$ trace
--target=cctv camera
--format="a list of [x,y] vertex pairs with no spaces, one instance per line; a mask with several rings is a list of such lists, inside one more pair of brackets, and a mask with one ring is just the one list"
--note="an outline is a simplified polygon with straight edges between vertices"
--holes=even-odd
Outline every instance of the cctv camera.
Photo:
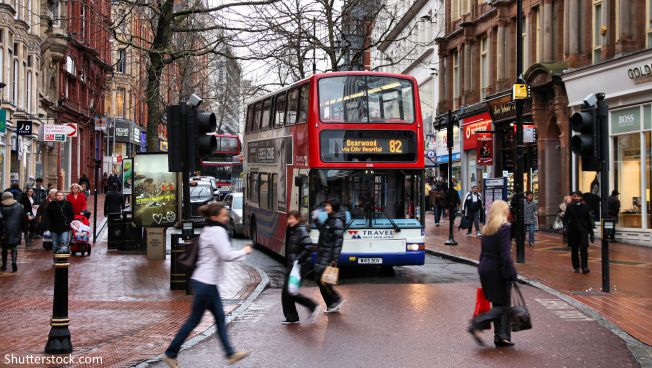
[[605,96],[604,93],[594,93],[596,94],[591,94],[584,98],[584,102],[586,106],[591,107],[596,107],[598,102],[599,101],[603,100]]
[[202,101],[203,102],[202,98],[201,98],[195,94],[191,94],[189,98],[188,97],[187,105],[192,106],[190,107],[196,108],[201,105]]

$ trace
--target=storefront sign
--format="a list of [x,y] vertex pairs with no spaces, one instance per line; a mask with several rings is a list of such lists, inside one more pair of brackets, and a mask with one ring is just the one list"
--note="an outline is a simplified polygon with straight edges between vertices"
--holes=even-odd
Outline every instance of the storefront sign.
[[492,133],[477,133],[477,146],[476,150],[477,154],[477,164],[487,166],[493,165],[493,137]]
[[484,112],[484,113],[465,118],[463,120],[463,130],[464,134],[463,139],[463,149],[464,151],[476,149],[477,143],[477,133],[479,132],[491,130],[491,125],[492,123],[490,114],[488,112]]
[[133,130],[133,134],[132,139],[134,144],[140,145],[141,141],[140,129],[138,127],[134,127]]
[[[512,94],[507,94],[500,97],[487,101],[487,105],[489,108],[489,112],[494,123],[507,121],[510,120],[514,120],[516,116],[516,105],[512,98]],[[524,115],[529,115],[531,112],[531,100],[528,99],[524,101],[523,111]]]
[[[436,162],[439,164],[442,163],[448,163],[448,155],[444,155],[446,156],[437,156]],[[460,161],[461,154],[459,152],[453,154],[452,157],[453,162]]]
[[650,76],[652,76],[652,64],[648,63],[645,63],[647,64],[634,66],[628,69],[627,72],[628,78],[634,80],[643,79],[641,78],[649,79]]
[[640,108],[638,107],[628,109],[615,111],[611,112],[610,126],[611,124],[611,134],[617,134],[633,132],[640,130]]
[[32,121],[24,120],[19,120],[16,122],[17,124],[16,134],[20,136],[28,136],[32,134]]
[[147,227],[150,226],[173,226],[176,221],[178,216],[177,197],[177,174],[168,172],[168,154],[139,154],[134,157],[133,172],[133,193],[134,197],[133,216],[134,222],[139,226]]
[[103,117],[95,117],[94,121],[95,123],[95,131],[105,131],[107,127],[108,119],[109,118]]
[[3,109],[0,109],[0,133],[5,133],[6,131],[6,121],[7,111]]

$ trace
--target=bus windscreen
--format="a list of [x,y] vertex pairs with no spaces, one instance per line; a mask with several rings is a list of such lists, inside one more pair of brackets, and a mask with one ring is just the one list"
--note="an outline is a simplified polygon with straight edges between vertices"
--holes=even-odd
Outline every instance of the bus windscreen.
[[414,98],[412,84],[409,80],[391,77],[377,76],[353,75],[355,76],[331,77],[319,79],[319,104],[321,121],[327,123],[411,123],[415,122]]

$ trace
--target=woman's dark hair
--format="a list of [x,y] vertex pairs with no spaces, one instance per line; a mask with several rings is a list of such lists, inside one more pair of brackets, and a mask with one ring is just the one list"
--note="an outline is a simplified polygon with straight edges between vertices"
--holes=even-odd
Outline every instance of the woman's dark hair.
[[331,199],[329,199],[324,202],[326,204],[330,204],[334,213],[335,213],[339,212],[340,208],[340,203],[337,199],[333,198]]
[[210,217],[219,215],[224,208],[225,210],[225,206],[222,204],[217,202],[213,202],[206,205],[201,206],[198,210],[199,213],[203,216],[207,218],[211,218]]
[[296,210],[293,210],[288,213],[289,218],[290,217],[293,217],[297,219],[300,223],[305,221],[302,216],[300,212]]

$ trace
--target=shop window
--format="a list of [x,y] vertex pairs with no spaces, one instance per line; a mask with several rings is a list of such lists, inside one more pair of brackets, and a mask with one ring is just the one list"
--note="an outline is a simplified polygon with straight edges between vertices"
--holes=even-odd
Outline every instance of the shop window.
[[614,139],[614,157],[615,189],[619,191],[621,204],[620,212],[618,218],[618,226],[626,228],[642,228],[642,208],[641,185],[642,181],[641,142],[641,133],[634,133],[616,136]]
[[646,173],[645,188],[646,208],[647,228],[652,230],[652,212],[651,205],[652,171],[652,132],[644,132],[645,143],[645,147],[646,157],[644,171]]

